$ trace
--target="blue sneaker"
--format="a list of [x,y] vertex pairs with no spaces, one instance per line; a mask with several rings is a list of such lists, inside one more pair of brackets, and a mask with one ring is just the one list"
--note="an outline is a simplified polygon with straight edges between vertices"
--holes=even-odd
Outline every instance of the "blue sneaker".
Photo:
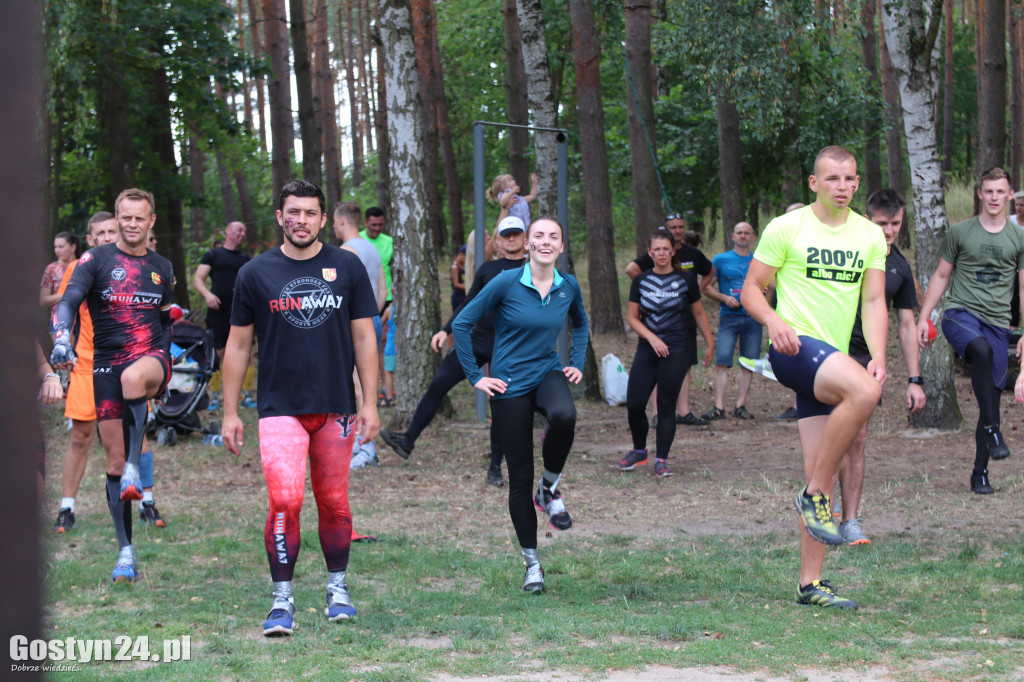
[[326,598],[327,606],[325,613],[330,621],[353,618],[357,616],[357,610],[352,603],[345,581],[345,572],[331,573],[328,580]]
[[293,623],[294,605],[288,601],[280,598],[275,598],[272,608],[267,617],[263,625],[263,634],[268,637],[273,636],[280,636],[291,635],[293,632]]
[[211,412],[216,411],[220,409],[220,401],[218,396],[214,394],[209,401],[207,410]]
[[132,464],[126,462],[120,481],[120,500],[143,500],[143,487],[141,482],[139,469],[138,465]]
[[118,559],[111,576],[112,583],[126,582],[133,583],[138,576],[136,552],[133,545],[128,545],[120,550]]
[[247,393],[245,393],[239,403],[239,407],[244,408],[251,409],[257,407],[257,402]]

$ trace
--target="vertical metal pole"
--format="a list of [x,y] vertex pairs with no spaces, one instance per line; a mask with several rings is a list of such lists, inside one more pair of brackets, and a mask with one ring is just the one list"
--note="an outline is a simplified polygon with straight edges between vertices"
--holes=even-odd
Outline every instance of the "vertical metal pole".
[[[485,261],[486,230],[485,221],[485,177],[484,125],[475,122],[474,127],[474,203],[475,263],[474,276]],[[486,396],[483,392],[476,390],[476,418],[483,423],[487,418]]]
[[[557,211],[559,221],[563,227],[563,240],[565,249],[559,259],[557,264],[564,270],[568,268],[569,242],[568,210],[567,189],[567,135],[562,132],[556,133],[557,151]],[[568,319],[565,321],[558,337],[558,346],[560,358],[563,367],[568,366],[570,357],[569,348]]]

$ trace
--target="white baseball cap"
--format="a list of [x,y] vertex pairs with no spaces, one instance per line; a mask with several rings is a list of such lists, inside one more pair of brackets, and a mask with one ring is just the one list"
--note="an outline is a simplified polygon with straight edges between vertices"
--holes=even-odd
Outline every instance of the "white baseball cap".
[[500,237],[512,232],[526,232],[525,226],[522,220],[515,216],[507,216],[498,223],[497,229],[497,233]]

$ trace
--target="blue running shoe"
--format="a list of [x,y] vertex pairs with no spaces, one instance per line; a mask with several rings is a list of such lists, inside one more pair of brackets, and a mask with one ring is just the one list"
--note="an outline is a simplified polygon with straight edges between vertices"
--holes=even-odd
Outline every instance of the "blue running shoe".
[[291,635],[293,632],[293,615],[289,609],[276,608],[271,610],[263,625],[263,634],[268,637],[275,636]]
[[143,487],[141,482],[139,469],[137,464],[126,463],[120,481],[120,500],[143,500]]
[[133,545],[128,545],[120,550],[118,559],[111,576],[112,583],[126,582],[133,583],[138,576],[136,552]]
[[220,409],[220,401],[218,396],[214,395],[209,401],[207,410],[211,412],[216,411]]
[[345,571],[329,574],[326,597],[327,606],[325,613],[330,621],[353,618],[357,616],[357,610],[352,603],[345,581]]
[[239,403],[239,407],[244,408],[251,409],[257,407],[257,402],[246,392],[243,396]]

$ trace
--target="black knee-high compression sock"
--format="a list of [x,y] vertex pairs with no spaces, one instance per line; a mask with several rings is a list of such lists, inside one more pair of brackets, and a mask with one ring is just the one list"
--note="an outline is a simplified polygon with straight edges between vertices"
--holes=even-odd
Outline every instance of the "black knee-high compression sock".
[[108,504],[114,525],[116,537],[120,548],[130,545],[132,538],[132,514],[131,503],[119,499],[120,491],[120,476],[107,474],[106,490]]
[[987,340],[980,338],[976,338],[967,345],[964,355],[970,366],[972,388],[979,406],[979,425],[984,427],[997,426],[999,422],[998,403],[998,389],[995,389],[992,372],[993,368],[993,356],[992,349]]
[[125,401],[125,407],[122,419],[122,426],[124,438],[126,461],[138,466],[143,437],[145,432],[147,413],[147,399],[143,397]]

